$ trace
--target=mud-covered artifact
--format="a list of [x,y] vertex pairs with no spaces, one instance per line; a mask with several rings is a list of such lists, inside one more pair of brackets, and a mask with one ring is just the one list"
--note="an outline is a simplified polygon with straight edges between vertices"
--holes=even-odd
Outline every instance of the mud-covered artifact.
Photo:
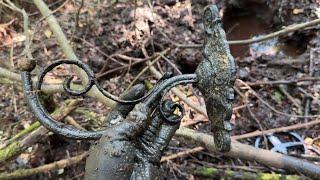
[[204,33],[203,59],[197,68],[196,71],[198,81],[196,85],[199,89],[204,97],[208,116],[211,124],[215,144],[218,150],[222,152],[226,152],[230,150],[231,139],[230,136],[231,126],[229,122],[232,115],[232,103],[234,99],[234,92],[233,87],[235,79],[236,69],[233,57],[230,52],[229,46],[227,42],[225,32],[223,29],[217,6],[212,5],[207,7],[206,8],[203,15]]
[[[173,87],[180,84],[184,84],[193,83],[198,87],[204,97],[205,102],[209,119],[211,123],[215,144],[222,153],[230,150],[230,135],[231,127],[229,121],[232,114],[232,102],[234,98],[233,84],[235,77],[235,65],[227,43],[225,33],[222,27],[217,6],[207,6],[204,12],[203,19],[205,34],[205,40],[203,50],[203,60],[198,66],[195,74],[189,74],[174,76],[167,74],[159,81],[150,92],[144,95],[144,87],[140,85],[136,86],[127,94],[122,98],[118,98],[105,91],[98,83],[92,70],[85,64],[80,61],[68,60],[58,60],[51,64],[42,71],[34,89],[31,77],[31,72],[35,66],[32,61],[24,61],[20,68],[24,89],[28,104],[34,114],[45,127],[54,132],[69,138],[75,139],[90,140],[95,139],[99,141],[91,148],[90,155],[86,164],[86,179],[161,179],[159,168],[161,153],[170,141],[178,127],[184,111],[182,106],[173,102],[168,100],[164,100],[164,95]],[[102,94],[119,103],[108,116],[108,121],[118,122],[115,125],[103,128],[98,131],[88,131],[80,129],[55,121],[47,112],[40,103],[39,95],[45,75],[50,71],[62,64],[67,64],[76,66],[85,72],[88,80],[83,89],[79,90],[75,90],[71,88],[72,77],[67,77],[63,84],[64,90],[71,95],[76,96],[80,96],[85,94],[95,86]],[[174,113],[178,108],[180,115]]]
[[[175,107],[173,102],[165,99],[163,106],[163,112],[167,113],[167,117],[171,117],[171,121],[167,121],[159,112],[159,105],[154,104],[147,108],[143,102],[136,105],[135,106],[118,104],[109,115],[106,123],[114,119],[118,119],[118,123],[107,131],[98,142],[98,143],[91,148],[90,155],[87,160],[86,167],[86,172],[85,179],[91,180],[102,179],[161,179],[159,167],[160,167],[160,162],[161,154],[178,128],[180,123],[180,117],[174,114]],[[126,100],[130,100],[141,97],[144,88],[140,85],[137,85],[127,94],[123,98]],[[152,111],[152,115],[148,116]]]

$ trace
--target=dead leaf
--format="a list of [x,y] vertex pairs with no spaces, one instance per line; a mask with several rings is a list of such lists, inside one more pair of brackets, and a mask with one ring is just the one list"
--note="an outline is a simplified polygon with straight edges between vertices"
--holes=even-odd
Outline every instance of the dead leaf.
[[319,148],[320,148],[320,139],[318,137],[317,139],[313,141],[313,144]]
[[51,38],[52,34],[52,31],[48,29],[47,28],[44,32],[45,35],[48,39]]
[[309,137],[306,137],[304,141],[307,146],[312,146],[313,142],[313,139]]

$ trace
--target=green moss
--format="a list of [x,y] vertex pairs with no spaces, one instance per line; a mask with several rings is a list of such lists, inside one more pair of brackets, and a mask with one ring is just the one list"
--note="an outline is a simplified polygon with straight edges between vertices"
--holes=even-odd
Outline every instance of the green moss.
[[230,180],[237,179],[249,180],[253,179],[262,180],[297,180],[302,179],[301,177],[294,175],[284,175],[272,173],[255,173],[239,171],[227,170],[221,170],[211,167],[202,167],[197,169],[194,173],[199,176],[206,177],[215,178],[226,179]]
[[20,150],[21,152],[20,143],[18,142],[14,142],[8,146],[7,147],[0,150],[0,163],[5,161],[10,158],[14,155],[18,153]]
[[298,177],[300,176],[292,175],[288,175],[287,177],[286,175],[286,180],[298,180],[303,178]]
[[40,122],[36,121],[37,122],[32,123],[29,127],[23,130],[18,133],[12,138],[10,139],[10,143],[19,138],[30,132],[34,131],[36,129],[41,126]]
[[207,177],[209,177],[217,173],[218,171],[217,169],[208,167],[202,167],[196,170],[196,174]]
[[74,111],[77,113],[79,113],[83,115],[86,120],[97,124],[100,125],[102,125],[102,121],[100,121],[99,115],[96,113],[88,109],[84,108],[78,108]]
[[154,86],[152,85],[150,81],[146,80],[145,79],[144,83],[147,88],[147,90],[151,90]]
[[260,179],[263,180],[280,180],[281,178],[281,176],[276,174],[264,173],[259,173]]

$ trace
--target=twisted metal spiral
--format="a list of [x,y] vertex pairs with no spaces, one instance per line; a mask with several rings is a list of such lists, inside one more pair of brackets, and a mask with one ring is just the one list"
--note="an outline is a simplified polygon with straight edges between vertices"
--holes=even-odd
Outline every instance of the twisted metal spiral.
[[[167,103],[164,99],[164,95],[172,88],[177,85],[198,82],[195,74],[182,75],[171,77],[170,75],[166,75],[156,84],[154,88],[141,98],[129,101],[122,100],[106,91],[101,87],[96,79],[94,74],[90,67],[81,61],[77,61],[64,59],[65,60],[57,60],[42,70],[37,82],[35,91],[33,87],[31,77],[31,68],[22,70],[21,74],[26,97],[30,108],[39,120],[45,127],[54,132],[68,138],[75,139],[89,140],[90,139],[99,139],[105,132],[105,130],[95,131],[89,131],[78,129],[74,127],[54,120],[46,111],[41,104],[39,98],[39,93],[45,77],[47,73],[51,71],[56,67],[63,64],[75,65],[86,73],[87,77],[87,81],[82,90],[75,90],[71,89],[71,83],[73,79],[73,76],[68,77],[64,80],[63,87],[68,94],[75,96],[81,96],[90,91],[93,86],[96,86],[99,91],[105,96],[121,104],[136,104],[140,102],[144,103],[148,107],[157,103],[159,103],[160,113],[165,120],[170,123],[180,123],[184,113],[184,109],[180,104],[174,103]],[[172,116],[176,110],[177,108],[181,114],[179,115]],[[159,102],[157,100],[161,97]]]

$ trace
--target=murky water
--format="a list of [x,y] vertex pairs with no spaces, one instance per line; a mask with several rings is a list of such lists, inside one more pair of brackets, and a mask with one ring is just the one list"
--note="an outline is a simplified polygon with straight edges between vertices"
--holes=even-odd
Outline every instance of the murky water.
[[[263,23],[261,19],[252,14],[253,15],[248,15],[236,17],[226,17],[224,20],[224,26],[226,30],[228,40],[238,40],[249,39],[261,36],[276,31],[270,27],[272,26]],[[233,56],[237,57],[242,58],[250,56],[254,57],[258,57],[262,55],[273,56],[281,54],[286,56],[295,57],[301,54],[301,49],[290,44],[280,43],[276,37],[275,39],[271,39],[263,42],[246,45],[234,45],[230,46]]]

